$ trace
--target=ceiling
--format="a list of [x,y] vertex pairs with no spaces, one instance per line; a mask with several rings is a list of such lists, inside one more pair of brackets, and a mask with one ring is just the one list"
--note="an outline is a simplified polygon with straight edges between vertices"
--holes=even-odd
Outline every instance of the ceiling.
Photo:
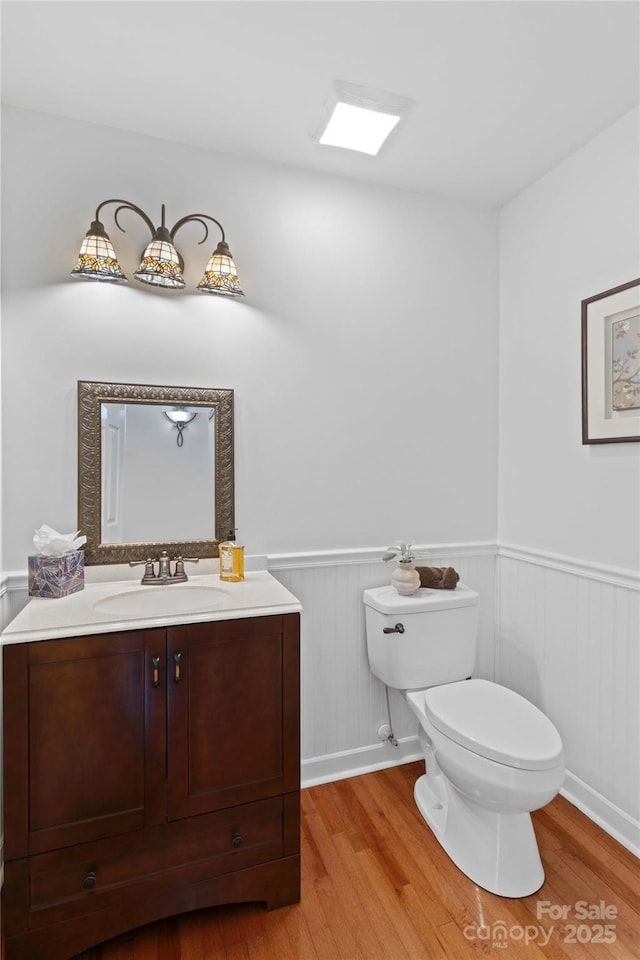
[[[548,0],[489,2],[482,0],[373,0],[299,0],[279,2],[268,0],[102,0],[77,2],[2,0],[2,100],[8,104],[91,121],[203,148],[407,189],[500,206],[634,107],[639,99],[639,4],[634,0]],[[376,158],[320,145],[312,138],[324,114],[324,103],[335,80],[365,85],[412,99],[410,113]]]

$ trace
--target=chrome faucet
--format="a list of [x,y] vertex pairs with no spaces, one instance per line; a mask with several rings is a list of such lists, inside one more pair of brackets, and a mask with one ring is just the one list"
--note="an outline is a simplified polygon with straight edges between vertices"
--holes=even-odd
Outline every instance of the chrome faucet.
[[[145,569],[141,581],[141,585],[168,585],[185,582],[188,580],[184,567],[185,562],[199,563],[198,558],[190,558],[176,557],[174,572],[171,572],[171,561],[166,551],[162,551],[160,557],[156,560],[149,558],[143,561],[130,561],[129,566],[144,565]],[[158,562],[158,572],[156,573],[155,566]]]

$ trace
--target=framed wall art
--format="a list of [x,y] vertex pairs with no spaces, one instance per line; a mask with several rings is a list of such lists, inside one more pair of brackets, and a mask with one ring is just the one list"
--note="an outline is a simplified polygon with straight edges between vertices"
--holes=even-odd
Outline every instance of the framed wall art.
[[640,441],[640,278],[582,300],[582,443],[586,444]]

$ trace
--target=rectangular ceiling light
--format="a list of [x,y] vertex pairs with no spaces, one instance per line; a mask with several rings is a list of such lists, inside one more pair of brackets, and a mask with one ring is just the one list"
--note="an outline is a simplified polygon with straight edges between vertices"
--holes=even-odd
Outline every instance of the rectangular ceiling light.
[[316,138],[320,144],[336,146],[361,152],[371,155],[376,155],[411,103],[409,99],[345,82],[340,81],[335,83],[332,93],[326,103],[328,117]]

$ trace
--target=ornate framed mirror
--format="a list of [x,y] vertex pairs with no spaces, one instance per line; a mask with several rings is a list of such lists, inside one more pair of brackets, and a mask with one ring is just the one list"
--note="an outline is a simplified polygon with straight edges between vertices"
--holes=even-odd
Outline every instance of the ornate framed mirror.
[[155,557],[164,549],[173,557],[218,557],[218,545],[234,527],[234,421],[233,390],[78,381],[78,528],[86,537],[85,564],[123,563]]

